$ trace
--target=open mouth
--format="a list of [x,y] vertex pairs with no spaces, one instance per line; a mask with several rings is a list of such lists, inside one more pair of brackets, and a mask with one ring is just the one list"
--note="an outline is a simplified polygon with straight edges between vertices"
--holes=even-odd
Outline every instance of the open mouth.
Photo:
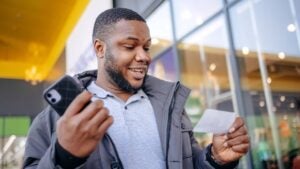
[[143,67],[138,67],[134,68],[129,68],[129,69],[132,74],[134,78],[135,79],[139,80],[144,78],[144,77],[146,73],[147,68]]

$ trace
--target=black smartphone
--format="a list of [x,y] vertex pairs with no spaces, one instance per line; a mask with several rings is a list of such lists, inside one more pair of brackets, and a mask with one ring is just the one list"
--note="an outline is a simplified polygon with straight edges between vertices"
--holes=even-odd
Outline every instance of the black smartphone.
[[75,80],[75,79],[68,75],[64,75],[60,80],[53,84],[43,92],[43,95],[45,99],[60,116],[62,116],[69,105],[77,95],[81,93],[83,89]]

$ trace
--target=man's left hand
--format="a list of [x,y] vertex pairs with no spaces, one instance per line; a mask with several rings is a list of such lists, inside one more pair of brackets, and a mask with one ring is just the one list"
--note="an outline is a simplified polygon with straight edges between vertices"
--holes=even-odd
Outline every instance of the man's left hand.
[[229,131],[227,134],[218,135],[214,134],[213,139],[212,153],[213,157],[215,161],[221,164],[224,164],[232,162],[237,160],[247,153],[248,151],[250,142],[246,127],[242,118],[241,117],[237,117],[234,122]]

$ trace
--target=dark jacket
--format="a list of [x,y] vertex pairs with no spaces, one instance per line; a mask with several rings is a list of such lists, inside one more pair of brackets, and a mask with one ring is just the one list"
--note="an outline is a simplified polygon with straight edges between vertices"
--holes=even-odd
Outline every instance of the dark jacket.
[[[147,76],[143,88],[144,92],[148,95],[154,110],[164,155],[169,169],[207,169],[214,168],[206,159],[207,148],[201,149],[198,145],[193,135],[191,123],[184,109],[185,102],[189,94],[190,90],[178,83],[180,82],[175,83],[163,81],[151,76]],[[29,169],[56,169],[63,168],[56,164],[55,157],[55,144],[56,140],[55,125],[59,117],[55,111],[52,108],[48,107],[36,117],[31,126],[28,136],[25,149],[25,163],[24,168]],[[94,152],[89,157],[85,163],[77,168],[84,169],[110,169],[113,160],[112,155],[116,158],[117,154],[109,140],[103,139]],[[96,79],[97,71],[89,71],[75,76],[80,84],[86,87],[91,81]]]

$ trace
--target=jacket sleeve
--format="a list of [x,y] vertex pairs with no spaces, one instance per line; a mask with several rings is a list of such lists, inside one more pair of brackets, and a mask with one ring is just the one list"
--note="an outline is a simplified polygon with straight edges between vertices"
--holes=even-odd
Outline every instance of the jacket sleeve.
[[[52,109],[48,107],[36,117],[31,125],[27,138],[25,146],[25,151],[24,158],[23,169],[62,169],[62,167],[56,164],[55,153],[56,137],[55,130],[56,122],[59,116]],[[82,165],[76,168],[82,168]]]
[[57,140],[51,137],[55,134],[52,134],[52,130],[51,126],[54,124],[50,124],[50,120],[49,113],[52,113],[51,112],[50,108],[47,108],[36,117],[31,125],[27,138],[25,146],[24,162],[23,167],[25,169],[52,169],[56,168],[54,164],[55,164],[54,153],[54,141]]
[[[201,148],[195,138],[192,129],[189,134],[191,143],[193,158],[193,164],[195,169],[219,169],[236,168],[238,164],[238,161],[223,166],[219,165],[210,158],[209,159],[211,145],[208,146],[204,148]],[[182,119],[182,125],[188,128],[192,128],[192,124],[186,112],[187,111],[184,111]]]

